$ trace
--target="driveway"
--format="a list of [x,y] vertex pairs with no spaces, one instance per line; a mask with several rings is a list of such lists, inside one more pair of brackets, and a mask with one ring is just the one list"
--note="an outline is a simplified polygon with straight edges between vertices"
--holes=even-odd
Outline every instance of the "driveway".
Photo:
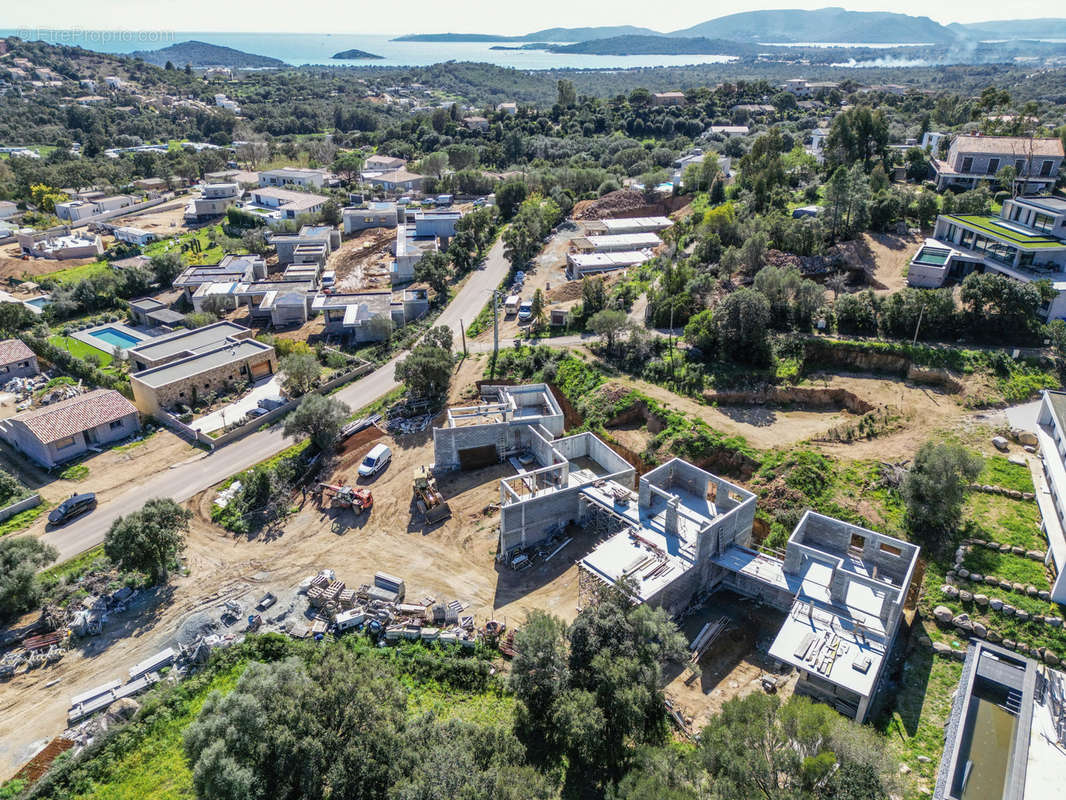
[[275,399],[283,402],[283,397],[279,377],[275,374],[256,383],[251,390],[235,402],[208,414],[194,421],[190,426],[204,433],[210,433],[242,419],[253,409],[257,407],[260,400],[265,399]]
[[[282,435],[280,424],[265,431],[257,432],[210,453],[205,453],[174,465],[168,470],[132,487],[86,516],[60,529],[47,532],[40,538],[59,550],[59,563],[102,543],[109,527],[116,518],[140,509],[146,500],[155,497],[169,497],[181,503],[233,474],[243,471],[281,451],[292,443]],[[503,254],[502,237],[491,248],[483,268],[475,271],[438,319],[437,325],[446,325],[454,331],[456,345],[460,342],[460,321],[468,326],[484,306],[491,294],[507,274],[509,266]],[[373,372],[339,390],[333,395],[355,410],[373,402],[398,386],[394,376],[396,362],[405,356],[405,351]]]

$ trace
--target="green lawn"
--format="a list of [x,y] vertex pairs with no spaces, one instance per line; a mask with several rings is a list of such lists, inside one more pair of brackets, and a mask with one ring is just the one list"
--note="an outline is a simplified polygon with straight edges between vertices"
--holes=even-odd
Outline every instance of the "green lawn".
[[49,340],[52,344],[69,352],[76,357],[83,359],[89,355],[96,355],[100,360],[100,364],[102,368],[110,365],[113,360],[113,356],[109,353],[85,343],[77,339],[60,335],[49,337]]
[[63,480],[74,481],[80,481],[88,477],[90,470],[87,464],[80,463],[74,464],[66,468],[59,474],[59,478]]
[[42,502],[37,506],[21,512],[0,523],[0,536],[21,531],[30,525],[43,513],[49,508],[50,504],[42,498]]
[[[900,753],[903,761],[932,789],[944,745],[944,731],[950,715],[952,697],[961,677],[962,663],[936,657],[931,647],[918,645],[909,654],[903,666],[903,672],[894,704],[875,724],[890,745]],[[924,763],[918,760],[919,755],[931,760]]]
[[58,271],[44,276],[42,280],[63,284],[76,282],[94,276],[111,272],[111,268],[107,261],[99,261]]
[[58,581],[63,578],[79,576],[89,570],[96,560],[105,558],[102,544],[84,552],[68,560],[55,565],[41,573],[42,577]]
[[983,547],[974,547],[962,562],[966,569],[985,575],[991,575],[1013,582],[1035,585],[1037,589],[1046,590],[1051,589],[1044,564],[1020,556],[996,552]]
[[1002,456],[985,457],[984,468],[975,482],[984,485],[991,485],[1023,492],[1033,492],[1034,490],[1031,473],[1028,466],[1011,463],[1008,459]]
[[967,536],[1042,551],[1047,548],[1047,540],[1041,530],[1039,508],[1035,501],[1026,501],[978,492],[971,492],[963,509],[964,530]]
[[497,725],[508,726],[512,725],[515,703],[514,698],[499,692],[468,692],[457,690],[437,682],[417,682],[404,675],[404,683],[408,691],[407,711],[412,715],[431,713],[437,718],[442,720],[457,719],[484,725]]

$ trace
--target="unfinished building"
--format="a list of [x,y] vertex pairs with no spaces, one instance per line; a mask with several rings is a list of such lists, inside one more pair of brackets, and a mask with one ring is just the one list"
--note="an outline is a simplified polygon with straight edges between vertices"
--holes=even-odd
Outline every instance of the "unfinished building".
[[573,523],[595,536],[596,544],[580,561],[579,586],[584,598],[599,584],[625,583],[636,599],[677,615],[718,589],[731,590],[786,614],[769,655],[799,671],[797,689],[863,722],[868,716],[900,625],[920,549],[913,544],[806,510],[782,552],[758,550],[751,540],[757,497],[747,489],[676,458],[636,478],[636,469],[593,433],[563,436],[564,416],[548,385],[482,387],[482,404],[448,410],[445,426],[434,429],[435,471],[467,470],[509,462],[516,474],[500,479],[499,558],[539,545]]

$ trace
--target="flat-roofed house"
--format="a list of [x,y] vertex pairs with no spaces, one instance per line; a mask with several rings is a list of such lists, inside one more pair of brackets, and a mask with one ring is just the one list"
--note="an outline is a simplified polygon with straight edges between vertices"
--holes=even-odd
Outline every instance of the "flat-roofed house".
[[135,300],[129,302],[129,311],[135,322],[146,327],[171,327],[181,325],[184,319],[184,315],[171,309],[169,305],[153,298],[148,297]]
[[322,189],[333,177],[327,170],[321,169],[290,167],[263,171],[258,174],[259,183],[261,187],[281,187],[289,185]]
[[998,183],[997,175],[1001,168],[1009,166],[1014,168],[1016,175],[1015,183],[1018,191],[1023,194],[1049,191],[1055,186],[1064,157],[1063,141],[1058,138],[1003,137],[974,135],[959,135],[952,141],[945,159],[932,158],[937,189],[952,187],[968,189],[975,188],[983,183],[993,185]]
[[43,467],[50,468],[92,450],[135,434],[141,428],[138,409],[118,392],[110,389],[97,389],[86,393],[39,408],[27,411],[0,422],[0,434],[8,443]]
[[250,189],[248,193],[250,199],[245,201],[244,209],[272,219],[295,219],[298,215],[319,213],[329,198],[325,196],[309,193],[271,187]]
[[229,321],[221,321],[200,328],[189,330],[182,330],[148,340],[127,350],[127,354],[132,367],[135,371],[143,371],[213,349],[224,343],[251,337],[252,331],[245,327]]
[[1042,519],[1041,526],[1048,543],[1044,560],[1054,573],[1053,584],[1050,591],[1050,599],[1066,606],[1066,392],[1046,390],[1042,395],[1035,433],[1037,437],[1043,468],[1035,476],[1037,485],[1035,493]]
[[1037,311],[1044,321],[1066,318],[1066,199],[1049,196],[1029,196],[1004,200],[999,216],[950,214],[938,216],[932,237],[927,239],[912,259],[908,271],[908,283],[915,287],[936,288],[952,281],[960,281],[972,272],[994,272],[1026,283],[1048,281],[1056,294]]
[[272,375],[277,367],[274,347],[250,338],[225,339],[213,347],[199,349],[191,355],[145,370],[131,374],[130,381],[136,407],[146,414],[154,414],[161,410],[183,405],[192,405],[208,395],[222,393]]
[[342,216],[345,233],[350,234],[373,228],[396,228],[399,220],[396,203],[371,203],[364,207],[345,207],[342,211]]
[[0,341],[0,386],[13,378],[24,377],[29,377],[39,374],[39,368],[36,356],[32,350],[22,341],[18,339],[8,339]]
[[325,246],[322,263],[324,266],[324,257],[340,246],[340,232],[329,225],[313,226],[305,225],[295,234],[279,234],[272,236],[270,241],[275,247],[279,264],[286,265],[295,263],[294,254],[296,249],[301,246],[312,244],[321,244]]
[[234,182],[207,183],[201,189],[201,196],[195,199],[187,206],[185,215],[187,219],[195,220],[224,215],[228,208],[236,203],[240,196],[241,190],[238,184]]
[[176,277],[172,283],[173,287],[184,291],[186,299],[193,303],[193,296],[202,285],[213,283],[238,282],[248,282],[264,278],[267,270],[266,262],[262,257],[254,255],[246,255],[226,254],[217,264],[193,266],[186,269]]

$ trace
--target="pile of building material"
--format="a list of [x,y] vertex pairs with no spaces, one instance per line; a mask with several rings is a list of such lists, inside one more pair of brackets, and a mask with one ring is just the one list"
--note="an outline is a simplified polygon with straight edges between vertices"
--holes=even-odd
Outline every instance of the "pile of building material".
[[690,663],[697,664],[703,655],[730,625],[729,619],[723,616],[704,625],[688,647],[691,652]]
[[647,204],[642,193],[631,189],[621,189],[609,193],[595,200],[582,201],[574,205],[571,216],[575,220],[591,220],[617,216],[623,212],[628,212],[645,207]]
[[337,634],[354,629],[363,630],[388,642],[408,641],[439,642],[473,648],[478,639],[473,617],[461,614],[465,607],[461,601],[439,602],[430,596],[413,603],[406,599],[406,587],[403,579],[380,572],[375,574],[373,584],[364,584],[355,590],[347,588],[332,572],[327,570],[304,582],[310,605],[308,619],[290,623],[287,627],[288,634],[295,638],[320,638],[330,632]]

